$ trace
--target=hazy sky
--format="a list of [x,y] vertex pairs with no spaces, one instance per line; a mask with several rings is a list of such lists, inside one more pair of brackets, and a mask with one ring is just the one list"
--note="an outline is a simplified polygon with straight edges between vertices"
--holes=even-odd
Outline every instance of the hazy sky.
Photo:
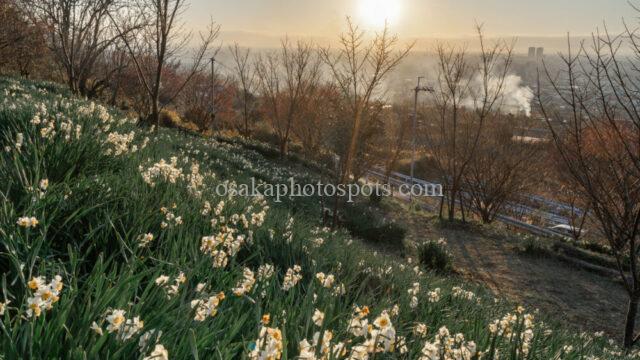
[[207,22],[210,16],[221,25],[227,37],[254,38],[264,36],[298,35],[332,39],[343,29],[345,15],[349,15],[365,27],[372,29],[377,27],[386,17],[390,17],[392,30],[404,38],[457,38],[472,34],[474,21],[483,22],[489,35],[510,36],[561,36],[569,31],[576,35],[587,35],[605,20],[613,30],[620,29],[621,18],[625,17],[629,21],[636,21],[636,17],[626,0],[192,0],[186,17],[191,27],[198,28]]

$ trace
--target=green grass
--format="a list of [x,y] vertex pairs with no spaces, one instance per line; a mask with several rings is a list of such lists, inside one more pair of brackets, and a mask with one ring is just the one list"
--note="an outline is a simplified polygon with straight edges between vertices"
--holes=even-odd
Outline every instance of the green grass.
[[[445,341],[443,326],[453,335],[459,332],[489,359],[533,359],[558,359],[617,358],[611,353],[619,350],[601,337],[578,334],[536,314],[533,322],[511,302],[494,298],[487,290],[454,277],[443,277],[428,272],[414,260],[377,253],[344,232],[321,229],[321,198],[290,198],[280,203],[237,195],[222,197],[215,194],[215,185],[248,183],[253,178],[273,185],[294,177],[298,183],[315,183],[319,175],[308,166],[264,157],[255,143],[206,139],[163,128],[156,133],[136,125],[111,109],[106,117],[102,107],[71,96],[59,85],[0,79],[0,258],[1,285],[0,302],[6,305],[0,320],[0,359],[129,359],[149,356],[157,341],[173,359],[244,359],[270,341],[278,358],[293,359],[301,355],[300,342],[306,339],[312,345],[315,332],[328,343],[306,350],[321,358],[346,358],[363,349],[369,359],[418,359],[433,347],[439,353],[438,340]],[[33,277],[44,276],[47,283],[59,274],[64,284],[56,300],[37,317],[28,315],[28,301],[35,296],[28,283]],[[141,174],[163,159],[170,163],[173,156],[182,174],[174,183],[157,178],[152,187]],[[106,317],[116,309],[124,310],[126,319],[137,317],[145,324],[125,340],[124,327],[110,333]],[[203,236],[219,236],[230,231],[234,234],[215,248],[229,253],[227,265],[215,267],[212,255],[201,250]],[[356,307],[368,306],[370,314],[357,319],[374,323],[386,310],[392,325],[372,324],[371,331],[356,335],[350,323]],[[225,295],[214,315],[197,322],[193,301],[212,299],[222,291]],[[233,291],[242,281],[245,268],[255,273],[256,280],[245,295],[236,296]],[[282,290],[287,270],[299,264],[303,278],[288,291]],[[166,275],[171,286],[181,272],[187,278],[170,297],[168,287],[155,284],[159,276]],[[121,143],[122,154],[116,155],[116,146],[106,139],[133,132],[133,137]],[[273,264],[274,276],[264,280],[257,279],[260,265]],[[332,274],[336,281],[326,289],[315,276],[319,273]],[[36,217],[38,225],[27,229],[17,224],[19,217]],[[264,222],[245,226],[242,220],[265,212]],[[260,338],[263,314],[270,314],[268,334]],[[490,332],[490,325],[501,318],[508,329]],[[140,235],[151,233],[155,238],[145,247],[140,246]],[[325,314],[323,323],[317,327],[313,317],[316,308]],[[50,123],[56,135],[41,136]],[[233,252],[229,248],[239,236],[244,239]],[[418,324],[426,325],[427,334],[414,331]],[[36,114],[48,123],[31,124]],[[46,190],[38,188],[42,179],[50,181]],[[460,297],[460,286],[474,295]],[[102,329],[102,336],[91,329],[93,322]],[[219,215],[214,212],[221,200],[225,204]],[[15,145],[20,133],[24,139],[19,149]],[[192,166],[198,163],[198,173],[192,175]],[[183,220],[179,225],[167,212]],[[139,346],[144,333],[148,345]],[[340,284],[344,284],[345,294],[339,294]],[[462,346],[459,336],[453,348]],[[206,213],[206,201],[213,208]]]

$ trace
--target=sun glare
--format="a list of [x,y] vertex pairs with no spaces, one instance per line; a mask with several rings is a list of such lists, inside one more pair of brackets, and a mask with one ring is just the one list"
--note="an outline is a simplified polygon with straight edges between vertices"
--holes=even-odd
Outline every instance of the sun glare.
[[359,15],[361,19],[366,25],[374,27],[380,27],[384,26],[386,20],[390,24],[397,22],[401,12],[401,0],[359,0]]

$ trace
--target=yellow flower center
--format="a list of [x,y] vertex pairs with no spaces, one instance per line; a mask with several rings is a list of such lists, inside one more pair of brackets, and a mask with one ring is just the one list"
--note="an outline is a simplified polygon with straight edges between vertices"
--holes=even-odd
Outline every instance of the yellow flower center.
[[117,315],[113,320],[113,325],[117,326],[123,323],[125,319],[122,315]]
[[271,335],[275,340],[280,341],[281,341],[282,337],[280,331],[278,330],[274,330],[276,331],[272,331]]
[[36,317],[40,316],[41,312],[41,310],[39,306],[37,304],[33,303],[29,305],[29,306],[33,313]]
[[38,281],[34,278],[28,282],[28,285],[30,289],[35,290],[38,288]]

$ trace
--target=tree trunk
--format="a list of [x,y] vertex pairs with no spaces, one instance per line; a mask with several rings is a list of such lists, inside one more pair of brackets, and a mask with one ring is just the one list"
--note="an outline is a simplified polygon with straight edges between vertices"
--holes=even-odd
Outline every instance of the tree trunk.
[[483,225],[484,224],[489,224],[492,222],[491,213],[488,209],[481,209],[480,211]]
[[87,79],[83,78],[79,78],[77,81],[77,90],[78,92],[81,96],[89,98],[90,97],[88,93],[89,93],[87,86]]
[[349,177],[351,174],[353,165],[353,161],[356,154],[358,142],[359,133],[361,124],[362,114],[361,110],[357,109],[354,116],[354,123],[347,153],[345,159],[345,169],[343,174],[343,178],[341,183],[345,184],[349,181]]
[[250,134],[249,129],[249,114],[247,102],[248,100],[246,94],[246,90],[243,103],[244,101],[243,107],[244,107],[243,111],[244,129],[244,136],[248,138]]
[[625,322],[624,343],[624,347],[628,349],[632,347],[634,342],[634,336],[635,322],[638,308],[638,304],[640,300],[640,294],[635,293],[630,296],[628,305],[627,314]]
[[284,139],[280,141],[280,146],[279,151],[280,149],[280,154],[281,158],[285,158],[288,152],[288,141],[285,139]]
[[155,124],[156,126],[156,131],[158,131],[160,126],[159,105],[159,101],[157,96],[152,100],[151,105],[151,113],[148,120],[150,124]]
[[460,203],[461,214],[462,218],[462,222],[465,223],[466,223],[466,219],[465,208],[463,200],[462,195],[463,194],[459,193]]
[[76,85],[75,80],[73,77],[72,73],[68,72],[68,85],[70,89],[72,92],[73,93],[77,95],[78,93]]
[[453,187],[450,192],[450,194],[448,204],[449,205],[448,212],[448,220],[452,222],[455,218],[455,198],[457,194],[457,192]]

